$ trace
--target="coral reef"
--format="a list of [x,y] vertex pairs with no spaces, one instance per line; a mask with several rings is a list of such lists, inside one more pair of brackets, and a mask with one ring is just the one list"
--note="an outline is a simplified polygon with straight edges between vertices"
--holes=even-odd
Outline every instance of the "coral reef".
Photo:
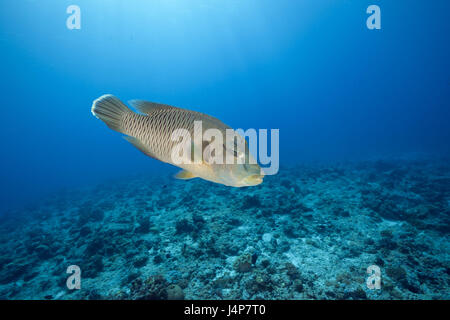
[[[449,299],[450,162],[442,160],[380,160],[326,165],[300,165],[281,168],[279,175],[266,177],[263,184],[249,188],[230,188],[197,179],[186,181],[173,180],[170,176],[132,178],[61,192],[21,210],[2,213],[0,217],[0,298],[5,299]],[[66,286],[68,265],[78,265],[81,269],[81,290],[69,290]],[[381,290],[370,289],[366,286],[367,266],[376,265],[381,268]]]

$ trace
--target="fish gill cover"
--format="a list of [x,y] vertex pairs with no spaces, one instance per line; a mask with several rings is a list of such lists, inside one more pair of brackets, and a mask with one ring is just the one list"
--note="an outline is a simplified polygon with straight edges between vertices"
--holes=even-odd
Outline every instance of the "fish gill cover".
[[[0,52],[2,100],[0,191],[0,299],[449,299],[450,153],[449,46],[447,16],[449,1],[281,1],[256,0],[242,1],[140,1],[136,0],[10,1],[0,2]],[[148,103],[159,110],[175,106],[202,114],[204,129],[229,127],[247,134],[241,152],[224,142],[222,148],[193,143],[187,160],[198,155],[214,158],[220,150],[236,159],[252,154],[258,164],[242,163],[231,181],[228,163],[209,172],[210,162],[200,169],[173,163],[185,170],[180,173],[160,151],[168,150],[160,130],[179,123],[165,114],[152,118]],[[124,128],[118,109],[93,110],[115,133],[90,114],[93,101],[111,92],[142,116],[145,124],[132,121]],[[191,133],[194,118],[182,117],[181,126]],[[118,137],[123,133],[131,144]],[[159,126],[146,126],[153,121]]]

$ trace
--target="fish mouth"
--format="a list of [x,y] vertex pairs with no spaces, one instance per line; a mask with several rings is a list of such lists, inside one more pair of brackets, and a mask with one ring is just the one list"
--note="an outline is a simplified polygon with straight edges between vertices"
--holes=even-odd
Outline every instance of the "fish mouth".
[[243,182],[244,182],[244,184],[251,186],[257,185],[262,183],[264,175],[258,174],[253,174],[255,175],[251,175],[245,178]]

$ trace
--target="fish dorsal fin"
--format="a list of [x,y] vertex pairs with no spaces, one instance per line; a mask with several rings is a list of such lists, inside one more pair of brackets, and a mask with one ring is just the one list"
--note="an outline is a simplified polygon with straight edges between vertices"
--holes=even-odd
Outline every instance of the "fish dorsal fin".
[[148,156],[155,159],[159,160],[155,155],[151,153],[145,145],[139,140],[133,137],[129,136],[124,136],[124,139],[131,143],[134,146],[139,150]]
[[149,114],[160,110],[165,110],[175,108],[175,107],[163,104],[141,100],[133,100],[129,101],[129,104],[140,112],[145,114]]
[[196,177],[192,172],[185,170],[183,170],[181,171],[175,175],[175,178],[184,180],[191,179]]

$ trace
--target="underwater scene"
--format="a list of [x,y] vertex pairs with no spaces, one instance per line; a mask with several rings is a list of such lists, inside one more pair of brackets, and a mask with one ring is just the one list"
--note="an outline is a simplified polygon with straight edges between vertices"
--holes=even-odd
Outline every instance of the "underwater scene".
[[450,299],[450,45],[448,41],[448,1],[242,0],[59,0],[5,0],[0,2],[0,52],[2,103],[0,189],[0,300],[446,300]]

